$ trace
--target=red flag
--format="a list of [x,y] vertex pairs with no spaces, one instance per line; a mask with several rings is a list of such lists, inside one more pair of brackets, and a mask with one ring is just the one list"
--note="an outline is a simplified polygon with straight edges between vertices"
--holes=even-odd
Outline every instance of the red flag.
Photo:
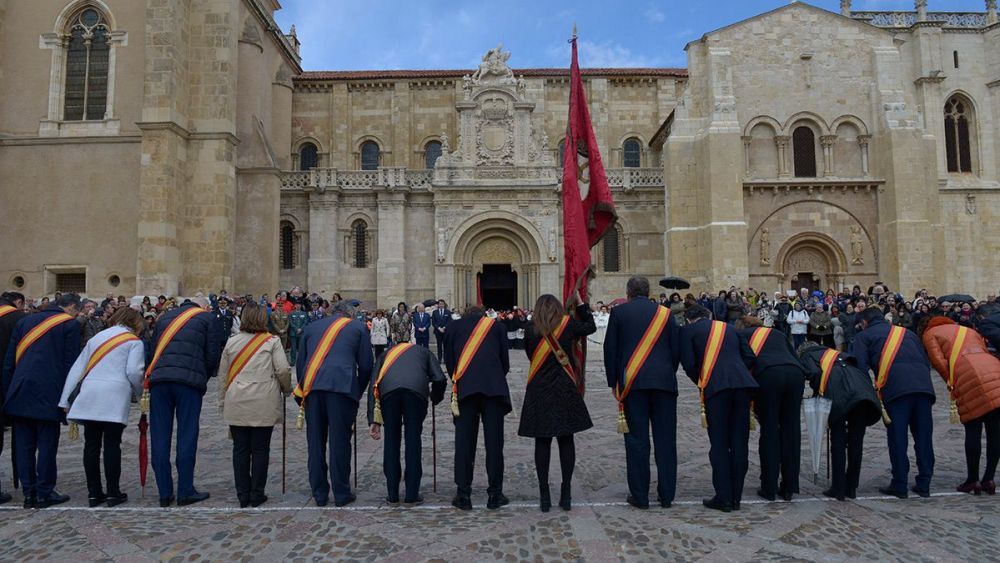
[[567,306],[587,300],[587,280],[593,277],[589,250],[600,241],[616,221],[616,211],[590,118],[578,62],[576,35],[574,31],[572,51],[569,114],[563,159],[563,208],[564,254],[565,259],[563,299]]

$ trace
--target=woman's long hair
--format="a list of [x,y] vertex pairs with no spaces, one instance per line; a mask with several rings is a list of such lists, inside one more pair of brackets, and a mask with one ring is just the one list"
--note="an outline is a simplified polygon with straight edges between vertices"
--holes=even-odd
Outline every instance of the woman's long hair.
[[250,334],[268,332],[268,313],[266,308],[252,303],[247,303],[243,308],[240,319],[241,322],[240,327],[241,332],[252,333]]
[[537,300],[534,307],[532,322],[539,337],[554,333],[560,324],[565,313],[565,310],[560,300],[552,294],[543,294]]

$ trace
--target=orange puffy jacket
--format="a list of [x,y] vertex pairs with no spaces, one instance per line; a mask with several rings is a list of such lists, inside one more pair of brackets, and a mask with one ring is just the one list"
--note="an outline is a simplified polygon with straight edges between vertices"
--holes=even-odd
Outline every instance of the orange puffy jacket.
[[[976,330],[969,329],[956,362],[954,382],[951,394],[956,403],[962,423],[968,423],[1000,407],[1000,360],[988,352],[983,338]],[[923,336],[923,342],[932,365],[947,383],[949,374],[949,360],[960,326],[945,317],[935,317],[928,324]]]

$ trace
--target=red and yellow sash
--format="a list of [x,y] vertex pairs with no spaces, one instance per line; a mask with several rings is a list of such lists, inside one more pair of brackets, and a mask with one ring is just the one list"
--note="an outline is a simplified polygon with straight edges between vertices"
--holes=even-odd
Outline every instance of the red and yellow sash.
[[670,315],[670,311],[667,307],[657,306],[654,316],[626,365],[624,372],[624,386],[619,382],[613,391],[618,404],[619,413],[618,424],[618,431],[624,434],[629,432],[624,411],[624,401],[628,395],[637,376],[668,323]]
[[906,329],[898,326],[892,326],[887,339],[882,349],[875,386],[881,399],[881,391],[887,383],[890,370],[901,347],[906,333]]
[[818,392],[820,396],[825,396],[829,378],[833,367],[840,353],[836,350],[832,349],[827,349],[823,354],[820,361],[821,377]]
[[197,314],[208,312],[201,308],[196,306],[188,308],[173,319],[161,335],[156,347],[154,354],[145,372],[146,387],[148,388],[148,382],[150,377],[165,349],[180,330]]
[[19,342],[16,348],[15,357],[15,366],[27,349],[44,336],[55,327],[70,321],[74,320],[74,317],[65,313],[59,313],[49,317],[31,329]]
[[15,307],[8,305],[0,305],[0,319],[4,316],[17,310]]
[[701,400],[704,404],[704,391],[708,385],[722,348],[726,329],[726,323],[719,321],[711,321],[712,325],[710,331],[708,340],[706,344],[701,370],[699,377],[698,386],[701,392]]
[[341,332],[351,321],[349,318],[343,317],[334,321],[324,332],[307,365],[305,372],[292,393],[304,401],[310,392],[319,370],[329,353],[335,341]]
[[494,322],[491,318],[484,316],[477,323],[470,337],[465,344],[459,358],[455,371],[452,375],[453,386],[451,406],[454,417],[459,416],[458,400],[457,395],[457,383],[463,377],[492,327]]
[[957,331],[955,340],[953,342],[949,358],[948,390],[950,390],[954,387],[955,369],[958,359],[961,354],[961,350],[968,335],[970,329],[961,325]]
[[262,332],[254,335],[243,347],[236,355],[229,367],[227,374],[227,379],[226,388],[228,388],[239,374],[245,367],[260,348],[271,339],[272,335],[266,332]]
[[[536,348],[532,356],[527,380],[527,384],[529,385],[544,363],[550,354],[555,353],[560,364],[572,380],[576,383],[576,377],[568,358],[563,350],[558,345],[558,339],[561,337],[569,323],[569,316],[564,316],[552,335],[546,335]],[[552,347],[552,341],[556,342],[556,347]]]
[[88,361],[83,375],[81,381],[87,376],[96,365],[115,349],[128,342],[141,340],[130,332],[123,332],[109,339],[103,343],[93,352]]
[[381,406],[381,398],[380,383],[391,367],[404,353],[416,346],[411,343],[400,343],[392,348],[386,354],[376,379],[372,387],[372,394],[374,398],[374,409],[373,420],[375,424],[381,425],[383,422]]
[[754,330],[749,342],[749,345],[755,356],[759,356],[768,337],[773,329],[771,328],[761,327]]

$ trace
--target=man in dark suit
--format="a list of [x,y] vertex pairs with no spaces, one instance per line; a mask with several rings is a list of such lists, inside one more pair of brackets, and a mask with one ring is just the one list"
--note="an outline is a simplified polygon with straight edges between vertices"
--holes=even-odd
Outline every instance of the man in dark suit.
[[[658,478],[658,499],[662,507],[669,507],[675,497],[677,464],[676,447],[676,404],[678,391],[676,373],[680,357],[678,353],[679,339],[679,325],[666,309],[649,300],[649,281],[643,277],[633,277],[626,284],[626,294],[629,301],[612,309],[604,344],[604,360],[608,385],[614,390],[628,391],[619,399],[623,404],[628,430],[624,435],[629,495],[627,499],[629,504],[641,509],[648,508],[650,475],[649,461],[651,424]],[[631,387],[626,385],[626,368],[646,337],[653,345],[648,356],[635,373]],[[656,314],[667,315],[666,325],[654,324]]]
[[437,346],[437,357],[443,364],[445,334],[449,324],[452,322],[452,312],[448,309],[445,300],[439,300],[437,306],[432,314],[432,324],[434,331],[435,338]]
[[[399,485],[402,475],[400,463],[400,446],[405,432],[405,491],[404,502],[408,504],[420,503],[424,500],[419,493],[422,474],[422,426],[427,415],[428,397],[435,406],[443,399],[446,383],[446,379],[437,360],[427,348],[401,343],[391,348],[376,361],[368,393],[368,420],[371,436],[378,441],[384,432],[385,439],[383,450],[383,468],[387,483],[387,500],[390,504],[399,503]],[[376,404],[375,391],[377,385],[379,399]],[[375,416],[376,412],[380,413],[380,419]]]
[[[701,306],[693,306],[684,311],[688,324],[681,331],[681,362],[687,375],[700,389],[702,396],[703,420],[706,424],[710,441],[710,458],[715,496],[702,502],[706,507],[725,512],[739,510],[748,462],[749,419],[751,394],[758,386],[751,376],[747,366],[752,365],[753,355],[746,341],[740,337],[735,328],[725,322],[709,320],[710,313]],[[715,334],[717,338],[712,349],[717,350],[715,359],[705,352]]]
[[[930,376],[930,364],[919,338],[912,331],[888,325],[880,308],[869,307],[860,314],[862,329],[856,336],[851,351],[861,372],[867,373],[870,369],[874,372],[884,409],[891,421],[887,426],[888,447],[892,471],[892,480],[889,486],[878,489],[883,494],[906,498],[909,468],[907,431],[912,433],[918,471],[912,492],[927,498],[934,467],[932,406],[936,399]],[[879,372],[887,342],[893,329],[904,330],[902,339],[883,384],[879,383]]]
[[[744,317],[744,323],[752,326],[740,331],[740,335],[746,340],[754,354],[752,373],[760,386],[756,396],[756,413],[760,422],[759,452],[761,469],[761,485],[757,495],[772,502],[778,493],[787,502],[799,491],[799,476],[801,451],[801,432],[800,411],[805,379],[807,374],[784,333],[779,330],[762,327],[757,317]],[[779,474],[782,480],[779,488]]]
[[[496,509],[510,502],[503,494],[504,445],[503,419],[512,409],[509,389],[506,379],[509,368],[509,346],[504,328],[494,320],[487,318],[480,307],[470,307],[462,318],[451,323],[446,334],[444,356],[446,366],[454,384],[453,411],[458,408],[458,414],[454,417],[455,429],[455,477],[457,493],[452,502],[455,507],[464,510],[472,510],[471,491],[480,418],[482,422],[486,453],[486,464],[488,479],[488,509]],[[484,327],[478,348],[472,353],[477,326]],[[468,366],[463,366],[460,372],[460,358],[468,348]]]
[[[342,300],[333,305],[333,314],[321,320],[310,323],[303,332],[296,370],[298,385],[295,390],[296,400],[304,405],[308,453],[308,471],[312,495],[318,507],[327,505],[332,484],[335,505],[339,507],[348,505],[357,499],[350,486],[351,438],[362,393],[368,387],[372,372],[373,356],[369,333],[364,323],[353,319],[352,303]],[[325,356],[321,358],[309,388],[301,392],[309,377],[308,368],[327,329],[342,319],[349,320],[337,335]],[[329,439],[329,465],[327,459],[327,443]]]
[[[2,363],[7,351],[11,335],[18,321],[25,316],[23,310],[25,297],[17,292],[5,292],[0,297],[0,372],[2,372]],[[7,424],[2,412],[2,401],[6,391],[0,388],[0,454],[3,449],[4,429]],[[0,492],[0,505],[9,502],[12,498],[9,493]]]
[[5,393],[4,415],[13,422],[15,440],[17,468],[23,491],[25,508],[43,508],[67,502],[70,498],[55,491],[57,472],[56,460],[61,424],[65,422],[65,414],[58,405],[66,377],[80,352],[81,325],[74,319],[80,310],[81,300],[77,294],[68,293],[62,295],[51,305],[39,312],[20,319],[14,326],[4,358],[2,380]]
[[425,312],[425,307],[421,304],[416,305],[412,320],[414,331],[415,341],[418,346],[429,349],[429,343],[431,328],[431,316]]
[[[176,497],[178,507],[209,499],[209,493],[197,491],[193,483],[198,443],[200,414],[208,380],[216,375],[224,342],[219,322],[209,309],[210,305],[206,298],[199,296],[160,316],[157,322],[152,344],[152,357],[147,359],[150,383],[149,413],[151,457],[151,464],[155,474],[161,507],[168,507],[175,498],[170,457],[172,430],[176,419],[177,428],[176,453],[177,484]],[[152,361],[171,322],[183,316],[193,315],[171,339],[163,344],[161,354],[153,365]]]

